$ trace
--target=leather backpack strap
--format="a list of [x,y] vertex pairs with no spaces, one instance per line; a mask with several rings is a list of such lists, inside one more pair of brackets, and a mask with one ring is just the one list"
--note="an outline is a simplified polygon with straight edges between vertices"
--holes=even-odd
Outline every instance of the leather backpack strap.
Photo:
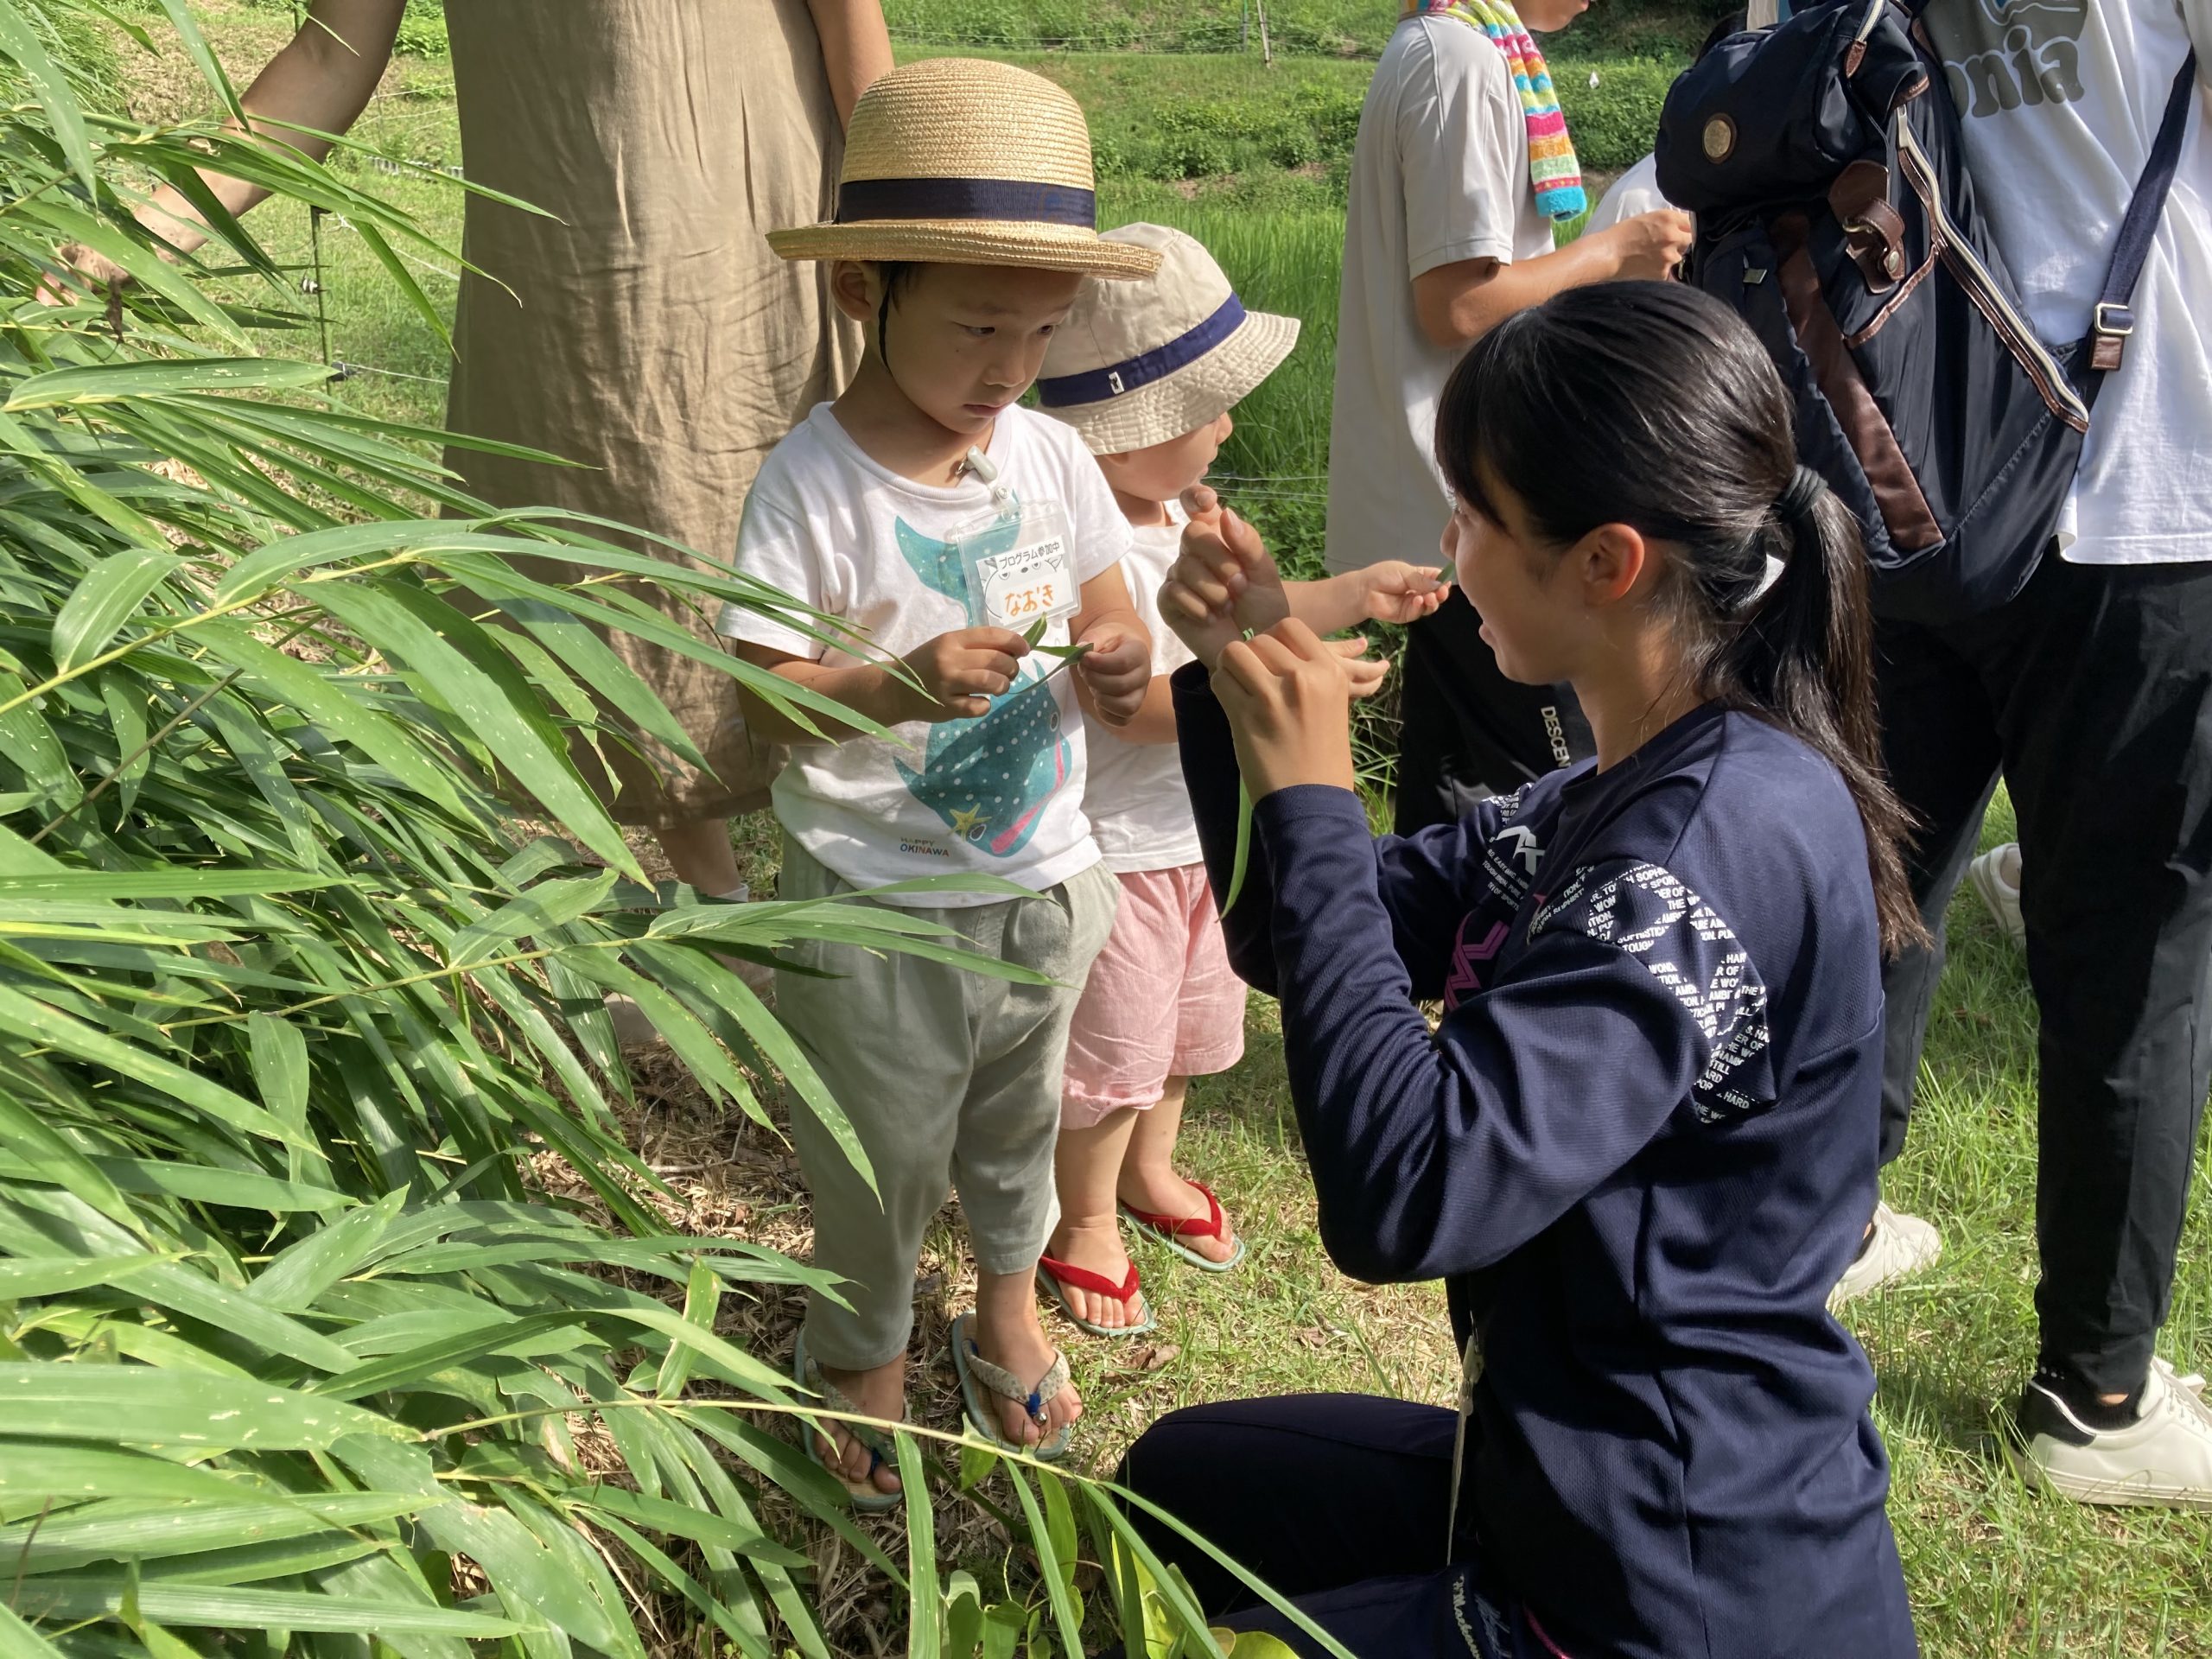
[[2085,395],[2093,395],[2099,378],[2121,365],[2126,340],[2134,331],[2135,319],[2129,303],[2148,255],[2178,162],[2195,86],[2197,59],[2192,49],[2175,80],[2148,160],[2120,226],[2118,239],[2093,316],[2089,339],[2089,383],[2082,388]]

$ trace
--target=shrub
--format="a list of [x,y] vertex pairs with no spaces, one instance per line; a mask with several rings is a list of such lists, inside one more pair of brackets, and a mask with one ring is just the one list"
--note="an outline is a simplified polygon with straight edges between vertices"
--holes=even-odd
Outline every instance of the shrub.
[[[10,442],[0,456],[0,1650],[16,1656],[296,1653],[314,1659],[588,1654],[645,1659],[646,1632],[681,1620],[683,1649],[826,1655],[799,1517],[838,1536],[900,1588],[921,1649],[973,1659],[988,1624],[1081,1651],[1076,1548],[1111,1567],[1102,1599],[1180,1647],[1208,1642],[1202,1622],[1092,1483],[1008,1463],[1036,1592],[988,1609],[968,1575],[938,1573],[923,1429],[899,1434],[909,1494],[905,1569],[847,1516],[833,1484],[769,1427],[803,1407],[778,1366],[717,1334],[724,1294],[822,1281],[810,1268],[742,1239],[672,1235],[652,1205],[659,1183],[618,1134],[613,1109],[629,1086],[601,999],[635,996],[711,1094],[757,1118],[772,1084],[834,1127],[842,1121],[801,1055],[721,957],[823,931],[991,968],[862,906],[708,903],[650,886],[570,760],[571,746],[686,739],[600,639],[609,630],[692,648],[607,575],[677,585],[699,602],[784,610],[791,601],[709,562],[688,569],[644,558],[556,514],[486,512],[421,454],[440,435],[364,418],[321,396],[327,369],[251,356],[240,317],[192,269],[156,258],[108,173],[121,163],[194,189],[202,164],[346,216],[431,327],[442,327],[393,245],[454,257],[337,174],[203,123],[159,130],[80,108],[16,7],[0,0],[0,42],[33,98],[0,111],[0,395]],[[136,278],[131,287],[48,308],[33,302],[64,238],[92,245]],[[503,775],[528,788],[565,836],[518,837],[493,791]],[[533,1179],[533,1159],[565,1162],[613,1225],[549,1201]],[[247,233],[225,226],[209,264],[287,283]],[[579,568],[567,582],[520,574],[533,552]],[[968,1446],[962,1479],[989,1474],[995,1454]],[[784,683],[715,658],[781,702]]]

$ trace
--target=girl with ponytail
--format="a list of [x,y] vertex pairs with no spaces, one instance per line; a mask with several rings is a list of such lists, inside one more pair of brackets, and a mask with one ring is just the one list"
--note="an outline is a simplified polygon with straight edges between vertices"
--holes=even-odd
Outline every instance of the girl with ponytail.
[[1911,1656],[1916,1646],[1885,1507],[1887,1459],[1868,1414],[1872,1371],[1826,1306],[1873,1205],[1881,1063],[1881,958],[1918,930],[1897,857],[1904,818],[1878,767],[1863,559],[1848,513],[1795,459],[1789,401],[1763,349],[1732,312],[1681,285],[1625,283],[1572,290],[1507,321],[1475,344],[1441,397],[1435,452],[1456,505],[1443,545],[1509,677],[1572,683],[1590,720],[1598,756],[1412,838],[1374,837],[1354,787],[1343,660],[1286,614],[1272,562],[1233,514],[1196,513],[1160,608],[1200,660],[1175,677],[1183,763],[1237,970],[1280,998],[1288,1085],[1316,1185],[1322,1242],[1344,1271],[1373,1282],[1443,1278],[1465,1366],[1460,1411],[1346,1394],[1230,1402],[1172,1414],[1131,1448],[1122,1478],[1293,1597],[1296,1617],[1253,1605],[1239,1580],[1156,1526],[1210,1614],[1318,1654],[1317,1627],[1359,1656]]

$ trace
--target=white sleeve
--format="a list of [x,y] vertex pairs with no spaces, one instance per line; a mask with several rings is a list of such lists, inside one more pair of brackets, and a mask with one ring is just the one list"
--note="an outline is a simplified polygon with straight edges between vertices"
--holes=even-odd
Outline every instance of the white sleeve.
[[[772,455],[747,497],[734,562],[741,573],[775,588],[810,609],[834,612],[836,603],[829,591],[827,550],[805,518]],[[825,649],[823,642],[793,628],[772,614],[726,602],[717,620],[717,631],[727,636],[810,661],[820,661]]]
[[1479,29],[1447,19],[1430,23],[1421,31],[1427,49],[1408,52],[1405,61],[1406,86],[1400,102],[1397,134],[1403,190],[1409,280],[1443,265],[1482,257],[1511,263],[1522,200],[1533,187],[1516,162],[1516,127],[1525,126],[1504,54]]

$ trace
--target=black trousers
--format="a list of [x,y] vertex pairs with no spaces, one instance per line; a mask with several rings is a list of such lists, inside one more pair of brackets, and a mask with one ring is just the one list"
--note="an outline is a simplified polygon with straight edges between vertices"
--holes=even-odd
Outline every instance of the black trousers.
[[1402,664],[1402,734],[1397,770],[1395,828],[1401,836],[1463,817],[1482,798],[1510,792],[1546,772],[1595,753],[1592,733],[1570,687],[1525,685],[1506,679],[1490,646],[1478,636],[1482,620],[1456,584],[1435,614],[1409,625]]
[[2027,966],[2039,1012],[2038,1309],[2042,1359],[2106,1393],[2128,1392],[2142,1382],[2169,1305],[2194,1150],[2212,1065],[2206,1027],[2212,928],[2212,563],[2108,567],[2072,565],[2052,554],[2015,601],[1985,616],[1938,628],[1885,624],[1877,633],[1885,751],[1893,785],[1922,823],[1910,874],[1936,948],[1906,953],[1885,976],[1888,1019],[1882,1154],[1885,1163],[1902,1150],[1928,1018],[1942,965],[1942,915],[1977,842],[1981,815],[2001,772],[2018,813]]
[[[1128,1451],[1117,1479],[1202,1534],[1287,1599],[1361,1659],[1554,1659],[1558,1653],[1510,1598],[1484,1581],[1480,1562],[1446,1560],[1455,1416],[1438,1408],[1360,1395],[1306,1395],[1225,1402],[1179,1410],[1160,1420]],[[1163,1558],[1180,1569],[1208,1618],[1230,1628],[1274,1634],[1303,1656],[1322,1649],[1210,1557],[1140,1510],[1135,1523]]]

